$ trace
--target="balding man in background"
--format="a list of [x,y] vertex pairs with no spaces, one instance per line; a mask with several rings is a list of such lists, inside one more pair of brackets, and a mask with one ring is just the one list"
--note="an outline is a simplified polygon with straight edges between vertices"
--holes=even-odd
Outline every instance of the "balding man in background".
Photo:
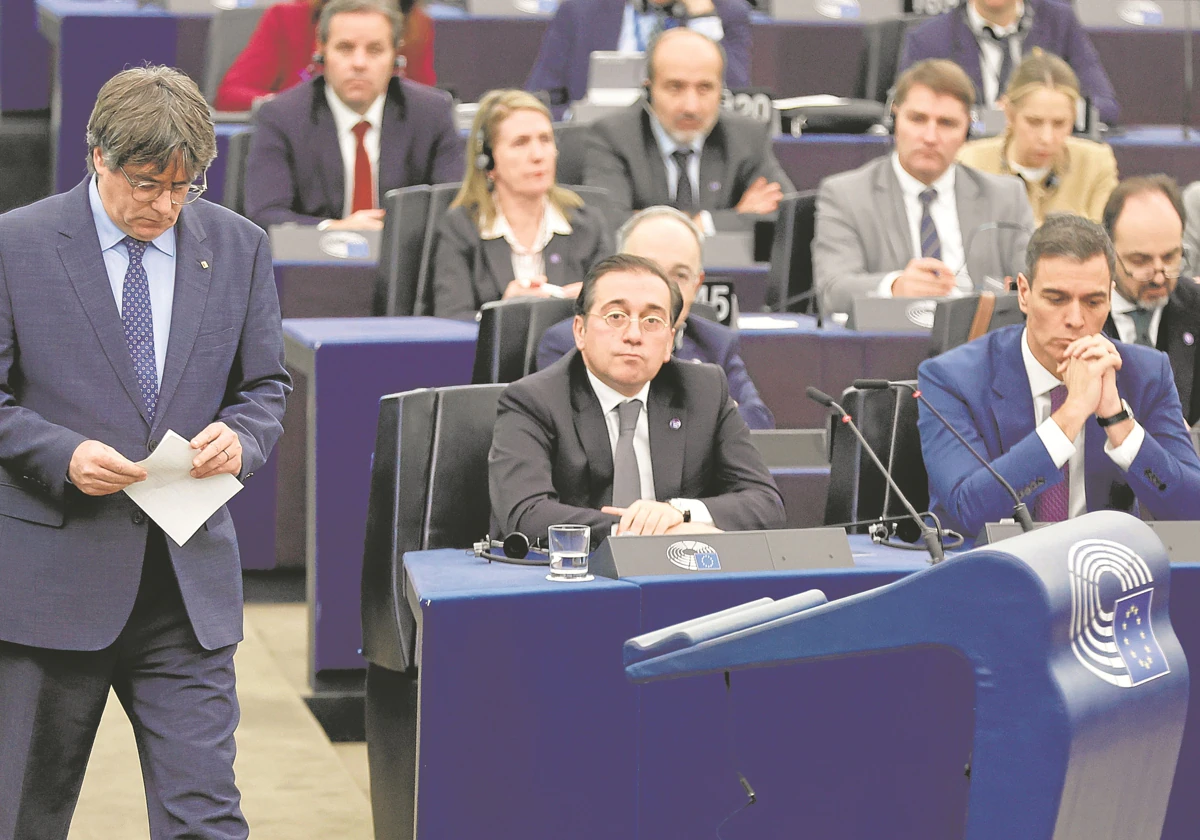
[[725,74],[725,54],[719,45],[703,35],[687,29],[671,29],[654,40],[647,52],[646,98],[616,114],[596,121],[589,136],[584,178],[585,185],[606,188],[613,207],[626,213],[662,204],[674,206],[708,227],[735,229],[746,226],[745,217],[775,212],[784,193],[795,189],[773,153],[769,127],[743,116],[723,113],[720,106]]

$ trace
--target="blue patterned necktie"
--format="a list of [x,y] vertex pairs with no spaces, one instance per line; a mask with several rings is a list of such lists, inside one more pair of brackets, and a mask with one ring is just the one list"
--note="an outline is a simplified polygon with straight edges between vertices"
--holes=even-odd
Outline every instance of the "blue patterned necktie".
[[127,236],[123,241],[127,248],[129,262],[123,285],[121,313],[125,336],[136,374],[139,387],[151,422],[155,414],[158,390],[158,382],[155,353],[152,311],[149,290],[148,277],[142,262],[148,243]]
[[927,188],[920,193],[918,197],[922,206],[922,212],[919,231],[922,257],[941,260],[941,246],[938,232],[930,213],[930,203],[937,198],[937,191],[932,188]]
[[[1069,461],[1061,467],[1062,481],[1044,490],[1035,503],[1034,519],[1040,522],[1061,522],[1069,518],[1070,502],[1070,471]],[[1065,385],[1058,385],[1050,392],[1051,404],[1051,414],[1061,408],[1067,396],[1067,389]]]

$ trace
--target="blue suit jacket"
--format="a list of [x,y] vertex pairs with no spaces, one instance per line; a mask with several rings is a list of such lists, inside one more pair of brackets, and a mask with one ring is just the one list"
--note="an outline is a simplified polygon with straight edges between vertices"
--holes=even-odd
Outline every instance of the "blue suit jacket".
[[[1028,55],[1034,46],[1059,56],[1070,65],[1078,77],[1084,95],[1092,100],[1098,110],[1100,119],[1114,125],[1120,116],[1115,92],[1090,39],[1071,8],[1060,0],[1025,0],[1026,15],[1031,15],[1031,22],[1022,46],[1023,54]],[[983,84],[978,43],[968,24],[964,5],[960,6],[911,29],[906,37],[898,74],[916,62],[932,58],[948,58],[962,67],[972,79],[976,87],[978,101],[982,101]]]
[[[289,378],[284,369],[280,314],[266,234],[242,217],[203,199],[182,209],[177,226],[175,293],[167,353],[154,422],[148,422],[90,210],[86,179],[78,188],[0,216],[0,640],[46,649],[97,650],[111,644],[127,621],[137,592],[148,536],[145,516],[124,493],[87,497],[66,481],[74,449],[87,438],[103,441],[134,462],[145,458],[169,429],[189,439],[215,420],[225,421],[241,438],[244,478],[261,467],[279,436]],[[222,507],[183,547],[167,542],[183,600],[200,644],[211,649],[237,642],[242,630],[241,572],[235,533],[228,511]]]
[[[1033,401],[1020,347],[1024,325],[1016,325],[998,330],[919,365],[919,387],[938,410],[1006,478],[1030,508],[1044,490],[1062,479],[1035,429]],[[1124,364],[1117,375],[1117,388],[1146,432],[1145,440],[1129,471],[1124,473],[1103,451],[1107,436],[1093,416],[1085,426],[1086,510],[1134,510],[1135,500],[1159,519],[1200,519],[1200,464],[1184,421],[1167,356],[1158,350],[1115,342]],[[922,408],[919,419],[922,452],[929,478],[931,506],[945,525],[971,537],[987,524],[1011,515],[1013,504],[1006,492],[932,414]]]
[[[525,89],[532,91],[547,90],[556,104],[582,99],[586,94],[590,54],[594,51],[612,51],[617,49],[626,2],[622,0],[563,0],[550,23],[542,41],[534,66],[525,84]],[[751,34],[748,4],[743,0],[714,0],[715,9],[721,20],[724,33],[722,44],[727,56],[726,85],[731,88],[744,88],[750,86]]]
[[[262,227],[284,223],[315,224],[327,218],[343,218],[346,174],[333,117],[326,98],[323,76],[290,89],[260,106],[246,164],[245,215]],[[454,125],[452,100],[446,92],[405,80],[392,79],[383,113],[378,170],[375,174],[380,203],[388,191],[412,185],[455,182],[463,179],[463,143]]]
[[[730,395],[737,404],[740,413],[750,429],[775,429],[774,417],[761,399],[740,355],[737,332],[720,324],[698,316],[688,318],[680,348],[675,351],[674,358],[695,362],[714,363],[724,369],[729,385]],[[538,346],[537,365],[538,370],[546,368],[575,348],[571,318],[549,328]]]

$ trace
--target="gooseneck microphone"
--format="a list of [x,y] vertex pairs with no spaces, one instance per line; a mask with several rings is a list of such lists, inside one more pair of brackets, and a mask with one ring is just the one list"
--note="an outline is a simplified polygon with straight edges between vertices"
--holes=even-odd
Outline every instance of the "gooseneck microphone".
[[837,411],[841,416],[842,421],[852,432],[886,480],[889,486],[904,506],[913,520],[918,526],[933,563],[941,563],[945,557],[939,533],[926,523],[894,480],[853,420],[848,412],[831,397],[813,386],[808,386],[806,392],[808,397],[819,404]]
[[918,400],[933,414],[996,480],[1014,501],[1013,518],[1020,526],[1023,532],[1033,531],[1034,526],[1033,521],[1027,506],[1009,483],[963,436],[927,399],[920,390],[910,383],[901,381],[892,381],[880,379],[859,379],[854,381],[853,386],[861,390],[882,390],[894,387],[903,387],[911,391],[914,398]]

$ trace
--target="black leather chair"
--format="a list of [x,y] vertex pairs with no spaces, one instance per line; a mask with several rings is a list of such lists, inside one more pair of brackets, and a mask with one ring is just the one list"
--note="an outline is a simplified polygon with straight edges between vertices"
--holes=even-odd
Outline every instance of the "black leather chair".
[[[933,357],[968,341],[980,308],[981,294],[975,294],[958,298],[939,301],[936,308],[930,342],[929,356]],[[1016,292],[996,294],[993,298],[993,309],[991,314],[981,326],[984,333],[1007,326],[1024,322],[1025,318],[1019,307]]]
[[472,383],[509,383],[521,378],[536,369],[537,345],[547,328],[573,315],[575,301],[570,299],[514,298],[484,304],[480,311],[479,329],[472,378]]
[[414,314],[421,261],[428,227],[431,188],[427,185],[417,185],[387,192],[382,203],[386,213],[381,242],[373,310],[376,315],[405,316]]
[[366,689],[366,732],[376,838],[412,838],[414,833],[417,688],[415,653],[416,624],[406,598],[402,559],[407,550],[469,546],[484,535],[489,526],[487,459],[501,386],[457,386],[414,391],[382,397],[371,474],[362,581],[363,654],[368,662]]
[[907,31],[912,27],[930,19],[925,15],[911,14],[867,23],[864,27],[866,50],[858,87],[859,97],[882,103],[888,102],[891,89],[894,85]]
[[793,311],[816,314],[817,305],[813,289],[812,242],[815,233],[816,191],[806,191],[786,196],[780,203],[772,246],[767,284],[766,304],[769,310],[777,312]]
[[233,133],[229,138],[221,204],[239,214],[244,216],[246,165],[253,129]]
[[562,122],[553,125],[558,155],[556,173],[557,181],[562,184],[582,184],[584,173],[587,145],[587,137],[591,127],[588,123]]
[[[461,184],[436,184],[431,188],[428,214],[428,225],[426,229],[416,290],[416,305],[413,314],[428,315],[433,314],[433,268],[437,244],[437,227],[442,217],[447,212]],[[608,199],[607,191],[601,188],[581,186],[567,186],[579,195],[587,205],[596,207],[609,221],[610,227],[613,222],[613,211]]]
[[[928,480],[922,456],[917,425],[918,403],[908,389],[862,390],[847,388],[840,401],[917,511],[926,511],[929,505]],[[829,525],[876,519],[883,516],[907,516],[904,506],[886,486],[886,481],[853,434],[836,416],[830,421],[830,480],[824,522]],[[901,535],[916,539],[915,525],[901,527]],[[866,525],[851,528],[852,533],[866,532]]]

